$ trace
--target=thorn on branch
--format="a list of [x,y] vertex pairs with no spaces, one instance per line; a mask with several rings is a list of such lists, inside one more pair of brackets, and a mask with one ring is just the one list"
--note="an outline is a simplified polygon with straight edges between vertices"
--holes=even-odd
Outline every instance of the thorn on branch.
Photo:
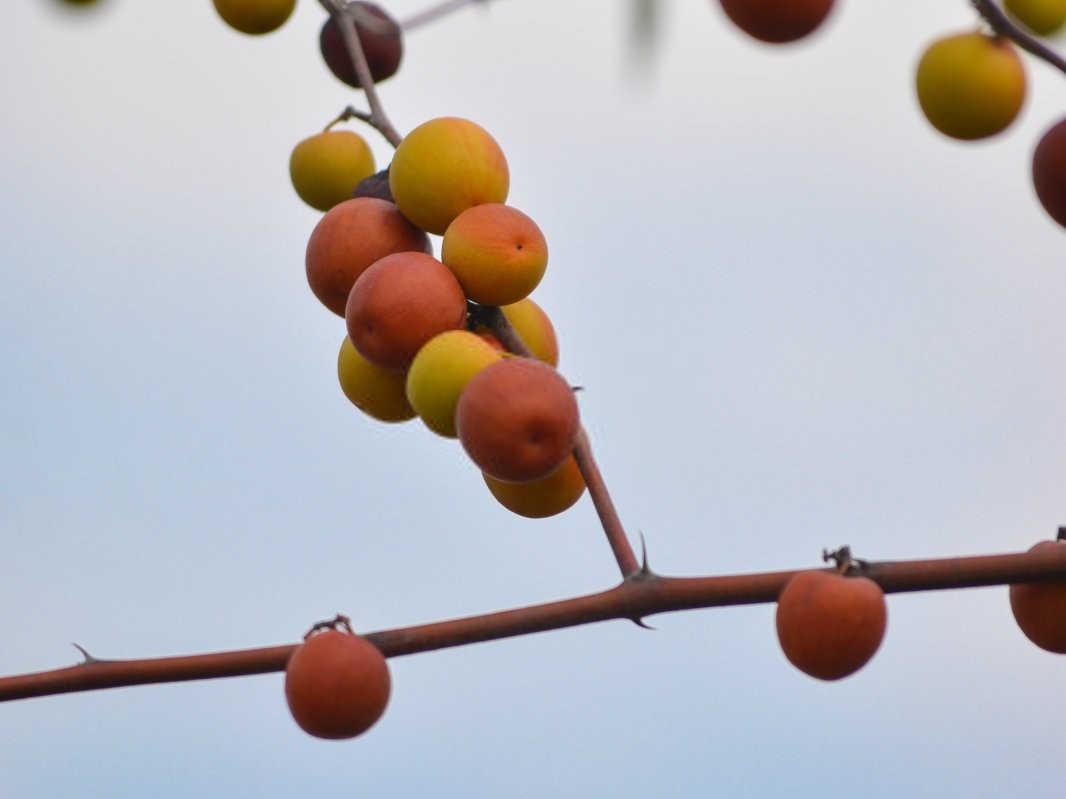
[[656,632],[657,628],[651,626],[646,623],[642,617],[637,616],[631,618],[631,621],[639,627],[648,630]]
[[76,648],[83,657],[83,662],[79,665],[93,665],[91,664],[110,662],[105,660],[96,658],[83,647],[76,642],[72,642],[72,646]]

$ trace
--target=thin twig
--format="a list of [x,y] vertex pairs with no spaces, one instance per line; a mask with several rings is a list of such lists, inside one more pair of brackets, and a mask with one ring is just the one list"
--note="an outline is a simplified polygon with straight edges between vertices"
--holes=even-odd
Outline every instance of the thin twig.
[[[628,577],[640,571],[640,565],[631,546],[604,480],[592,453],[590,441],[583,427],[579,431],[578,439],[573,452],[574,458],[581,473],[622,576]],[[471,312],[477,321],[489,327],[508,351],[526,357],[533,357],[532,353],[525,344],[506,316],[498,307],[471,305]]]
[[474,4],[480,4],[487,5],[488,0],[445,0],[407,18],[401,22],[401,27],[405,32],[419,27],[467,6]]
[[373,126],[374,122],[373,116],[368,112],[362,111],[349,105],[325,126],[324,131],[328,131],[338,124],[345,122],[351,119],[358,119]]
[[993,0],[970,0],[972,5],[998,35],[1009,39],[1026,51],[1066,73],[1066,59],[1046,45],[1037,38],[1015,25],[999,5]]
[[[685,578],[637,575],[606,591],[540,605],[422,625],[369,633],[366,637],[388,658],[615,619],[632,619],[678,610],[774,602],[795,571]],[[34,697],[125,686],[238,676],[283,671],[296,644],[180,657],[90,662],[56,670],[0,678],[0,702]],[[958,558],[867,563],[862,574],[878,583],[886,593],[940,590],[1030,582],[1066,582],[1066,545],[1022,553]]]
[[334,19],[340,31],[359,83],[365,94],[370,110],[369,119],[365,120],[381,133],[396,148],[403,138],[391,123],[383,107],[358,35],[352,10],[344,0],[319,0],[320,3]]

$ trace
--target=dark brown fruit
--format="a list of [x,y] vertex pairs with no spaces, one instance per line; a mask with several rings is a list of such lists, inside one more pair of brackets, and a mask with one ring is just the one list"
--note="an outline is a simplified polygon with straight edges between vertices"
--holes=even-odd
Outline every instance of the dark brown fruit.
[[755,38],[768,43],[786,43],[805,37],[819,27],[834,6],[834,0],[720,0],[723,9],[733,22],[744,31]]
[[1035,189],[1039,200],[1047,212],[1059,225],[1066,227],[1066,119],[1062,119],[1043,135],[1034,152],[1032,166],[1032,175]]
[[368,730],[384,713],[391,690],[391,680],[386,660],[375,646],[365,639],[347,632],[331,630],[313,634],[293,652],[287,664],[285,682],[285,694],[291,713],[299,726],[313,736],[329,739],[351,738]]
[[[1053,653],[1066,654],[1066,583],[1011,584],[1009,593],[1012,612],[1018,625],[1026,636],[1039,647]],[[1030,552],[1050,550],[1057,547],[1066,547],[1066,541],[1042,541],[1031,547]]]
[[806,674],[824,680],[836,680],[852,674],[868,662],[877,650],[883,638],[887,620],[887,611],[882,589],[872,580],[862,577],[847,577],[826,571],[807,571],[796,574],[786,585],[779,596],[776,617],[777,633],[782,650],[791,663]]
[[448,330],[460,329],[464,326],[467,312],[466,299],[458,282],[449,269],[440,262],[424,253],[404,252],[385,257],[371,265],[356,281],[348,298],[345,314],[349,336],[356,349],[369,361],[383,367],[397,369],[407,368],[421,347],[433,337]]
[[472,460],[489,476],[505,481],[524,482],[543,478],[560,466],[571,455],[579,430],[579,412],[571,387],[552,367],[535,360],[524,358],[508,358],[483,369],[468,384],[460,397],[456,412],[456,424],[460,440]]
[[[395,74],[401,62],[403,53],[402,33],[398,23],[386,12],[376,5],[366,2],[356,2],[351,5],[374,18],[373,23],[356,20],[356,29],[374,82],[379,83]],[[336,77],[354,88],[361,88],[339,27],[331,16],[324,24],[320,33],[320,49],[327,66]]]
[[430,245],[428,236],[409,222],[391,202],[371,198],[359,198],[341,202],[323,216],[314,229],[308,242],[305,261],[308,282],[315,296],[328,308],[343,317],[348,296],[357,278],[373,263],[388,255],[405,251],[425,251]]

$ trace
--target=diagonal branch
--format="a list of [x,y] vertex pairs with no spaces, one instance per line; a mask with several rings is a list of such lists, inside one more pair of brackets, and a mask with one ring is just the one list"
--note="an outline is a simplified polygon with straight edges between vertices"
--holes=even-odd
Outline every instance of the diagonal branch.
[[[365,636],[389,658],[615,619],[638,619],[651,614],[701,608],[775,602],[782,588],[795,572],[789,571],[706,577],[664,577],[641,573],[608,590],[559,601],[500,612],[372,633]],[[0,678],[0,702],[34,697],[107,688],[249,675],[283,671],[296,644],[209,654],[148,659],[93,661],[62,669]],[[878,583],[886,593],[940,590],[1029,582],[1066,582],[1066,545],[1023,553],[910,561],[861,562],[860,573]]]
[[[593,455],[587,433],[582,426],[573,453],[623,578],[628,577],[640,571],[640,565],[629,542],[621,521]],[[477,321],[489,327],[508,351],[526,357],[534,357],[502,311],[496,306],[470,305],[471,313]]]
[[476,4],[487,5],[488,0],[444,0],[403,20],[401,26],[404,31],[412,30],[434,21],[469,5]]
[[993,0],[970,0],[972,5],[998,35],[1008,38],[1021,48],[1066,73],[1066,58],[1060,55],[1037,38],[1014,24],[999,5]]

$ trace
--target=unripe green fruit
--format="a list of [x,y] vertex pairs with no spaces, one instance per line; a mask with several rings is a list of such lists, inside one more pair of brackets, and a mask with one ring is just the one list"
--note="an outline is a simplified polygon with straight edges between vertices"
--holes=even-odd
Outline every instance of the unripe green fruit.
[[1026,94],[1026,79],[1022,63],[1009,41],[976,33],[965,33],[940,39],[932,44],[924,53],[917,67],[916,84],[918,99],[923,112],[932,125],[945,135],[962,140],[974,140],[994,135],[1009,126],[1020,110]]
[[213,0],[216,10],[226,23],[238,31],[252,35],[260,35],[274,31],[287,21],[295,8],[296,0]]
[[352,131],[340,130],[319,133],[299,142],[293,150],[290,159],[290,177],[297,194],[309,205],[321,211],[327,211],[336,205],[350,198],[355,187],[366,178],[374,173],[376,168],[372,152],[364,139]]

